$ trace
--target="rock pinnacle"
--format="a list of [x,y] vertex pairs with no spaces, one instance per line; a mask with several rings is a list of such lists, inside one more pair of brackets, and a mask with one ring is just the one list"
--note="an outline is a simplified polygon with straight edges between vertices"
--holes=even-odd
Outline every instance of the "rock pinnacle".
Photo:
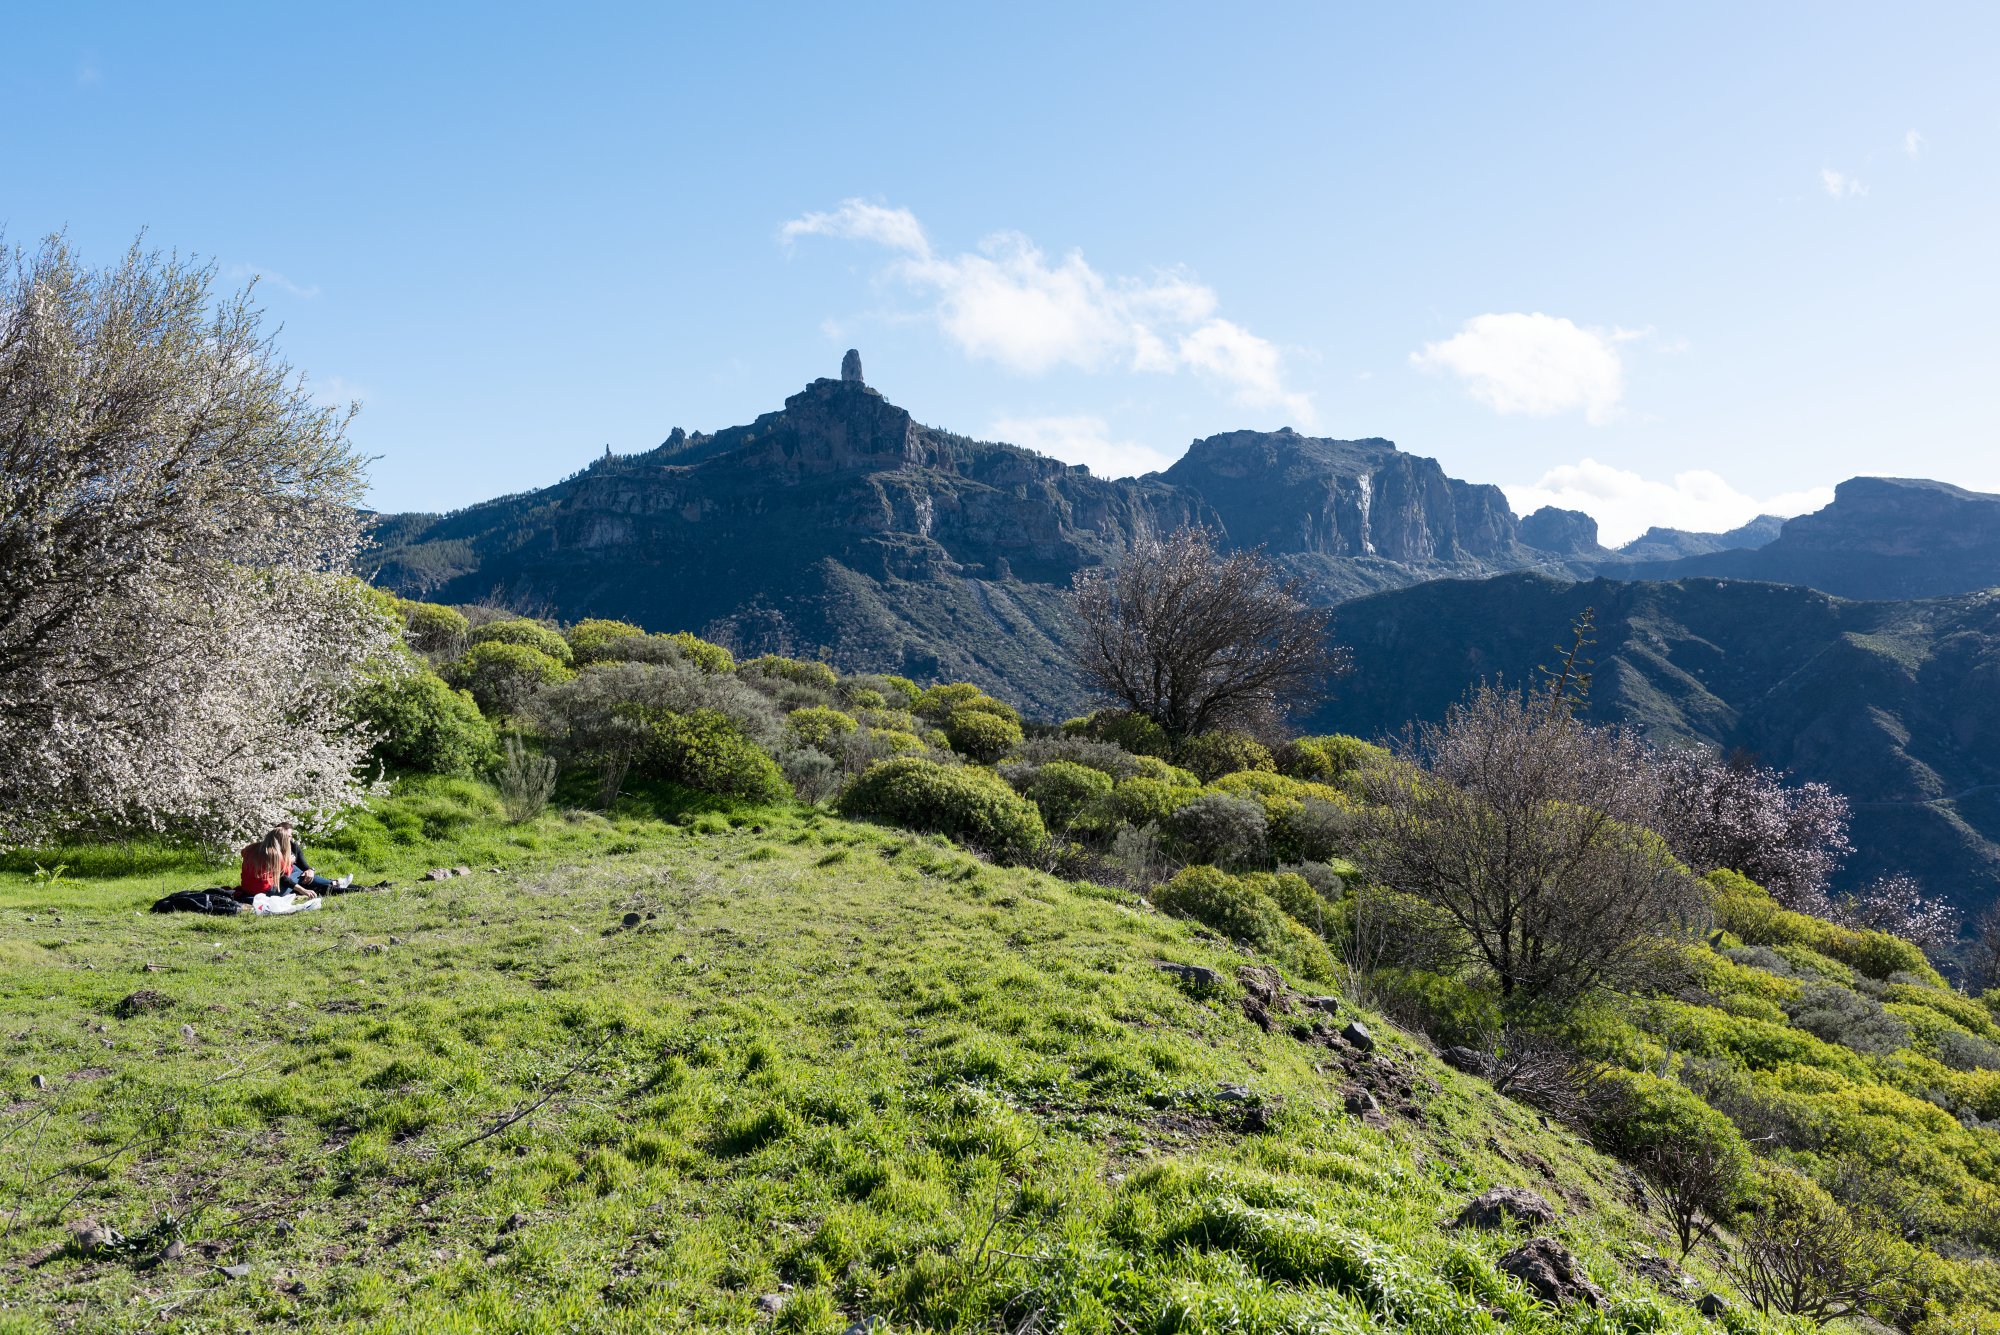
[[841,381],[846,382],[862,383],[863,377],[860,356],[857,349],[849,349],[842,360],[841,371]]

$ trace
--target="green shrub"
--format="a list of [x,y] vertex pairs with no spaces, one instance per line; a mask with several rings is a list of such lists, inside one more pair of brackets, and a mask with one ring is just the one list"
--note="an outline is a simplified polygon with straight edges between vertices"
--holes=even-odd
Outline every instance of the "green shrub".
[[866,737],[869,745],[890,754],[921,754],[929,749],[921,738],[913,733],[901,730],[884,728],[875,728],[867,730]]
[[1176,807],[1162,828],[1171,850],[1185,861],[1234,868],[1264,863],[1267,857],[1268,825],[1260,805],[1252,800],[1223,793],[1205,792]]
[[1344,852],[1354,821],[1354,807],[1339,790],[1319,783],[1301,781],[1268,771],[1245,770],[1223,776],[1212,785],[1213,790],[1257,801],[1264,811],[1268,827],[1271,856],[1281,862],[1329,861]]
[[790,796],[790,788],[776,762],[749,739],[735,720],[715,709],[699,708],[683,713],[649,709],[644,716],[651,734],[634,767],[641,775],[666,780],[696,791],[762,802],[778,802]]
[[1133,768],[1136,776],[1155,780],[1177,787],[1197,789],[1202,785],[1200,779],[1190,771],[1174,766],[1157,757],[1148,755],[1134,755]]
[[1066,734],[1114,744],[1133,754],[1165,758],[1171,753],[1171,743],[1164,730],[1150,718],[1132,711],[1118,710],[1101,710],[1090,715],[1065,721],[1061,730]]
[[825,706],[813,706],[792,711],[787,718],[786,726],[788,731],[800,744],[825,751],[835,744],[836,739],[856,732],[859,726],[855,719],[842,711]]
[[574,656],[570,643],[554,630],[538,622],[526,619],[516,619],[491,622],[473,629],[468,637],[470,645],[475,647],[487,644],[502,644],[523,646],[537,651],[567,668],[574,664]]
[[516,713],[538,689],[567,680],[573,674],[560,662],[528,645],[488,640],[474,645],[446,671],[450,683],[469,691],[482,710],[490,716]]
[[1504,1028],[1504,1017],[1497,991],[1485,980],[1476,984],[1448,974],[1413,967],[1378,967],[1368,979],[1382,1009],[1406,1026],[1424,1031],[1439,1046],[1462,1045],[1481,1048]]
[[960,766],[948,767],[919,757],[898,757],[873,764],[841,794],[835,807],[841,814],[878,819],[911,830],[943,834],[980,848],[999,859],[1016,860],[1029,856],[1047,842],[1047,831],[1037,808],[992,772]]
[[[666,637],[678,646],[688,661],[702,671],[711,675],[718,675],[734,671],[736,665],[732,654],[726,647],[708,641],[686,631],[676,631]],[[830,674],[832,669],[825,669]]]
[[1337,734],[1298,738],[1283,745],[1274,757],[1278,772],[1292,778],[1334,785],[1350,774],[1373,765],[1389,762],[1393,758],[1386,749],[1350,736]]
[[1591,1122],[1592,1138],[1597,1144],[1627,1160],[1638,1160],[1653,1150],[1677,1146],[1709,1145],[1736,1163],[1740,1172],[1749,1164],[1749,1149],[1731,1121],[1677,1081],[1644,1072],[1612,1068],[1599,1075]]
[[455,608],[439,604],[402,600],[397,606],[405,624],[405,639],[410,648],[429,657],[454,656],[463,651],[470,629],[468,619]]
[[[907,677],[889,674],[865,674],[849,679],[847,686],[851,691],[872,690],[881,694],[890,707],[902,710],[912,710],[923,693],[916,683]],[[855,708],[862,707],[857,700]]]
[[1027,782],[1024,793],[1039,809],[1047,826],[1058,831],[1068,829],[1088,810],[1114,790],[1111,778],[1100,771],[1062,760],[1055,760],[1042,765]]
[[838,676],[830,666],[822,662],[795,659],[773,654],[767,654],[741,664],[737,671],[763,676],[770,679],[826,691],[833,691],[838,684]]
[[376,737],[371,754],[391,768],[465,777],[481,772],[494,762],[497,752],[497,736],[468,691],[454,689],[434,673],[426,670],[370,682],[356,695],[356,716]]
[[1275,771],[1275,764],[1268,748],[1247,734],[1228,731],[1215,731],[1182,740],[1174,758],[1179,765],[1191,771],[1204,782],[1211,782],[1226,775],[1243,771]]
[[845,688],[842,693],[845,702],[855,709],[883,709],[887,707],[887,699],[880,691],[869,688]]
[[983,701],[953,709],[944,724],[943,731],[952,750],[978,763],[990,764],[1005,756],[1021,744],[1024,735],[1018,722],[982,707]]
[[939,683],[922,691],[908,707],[917,715],[928,720],[942,723],[957,707],[988,698],[980,687],[969,683]]
[[570,627],[566,636],[572,650],[574,664],[581,665],[603,660],[613,655],[607,651],[614,648],[618,641],[644,637],[646,633],[641,627],[622,621],[602,619],[584,619]]
[[1126,823],[1138,829],[1152,824],[1163,827],[1175,811],[1199,795],[1198,790],[1147,777],[1135,777],[1118,783],[1099,805],[1105,824]]
[[1200,922],[1241,945],[1252,947],[1313,978],[1333,977],[1332,956],[1316,935],[1286,914],[1282,907],[1248,878],[1235,877],[1212,866],[1188,866],[1153,892],[1153,903],[1163,911]]

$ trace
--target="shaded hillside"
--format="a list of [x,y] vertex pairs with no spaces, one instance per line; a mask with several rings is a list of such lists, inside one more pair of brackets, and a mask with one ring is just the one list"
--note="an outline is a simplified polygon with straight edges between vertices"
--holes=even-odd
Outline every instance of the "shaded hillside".
[[2000,586],[2000,495],[1974,492],[1930,480],[1864,477],[1841,482],[1832,503],[1816,512],[1786,521],[1777,536],[1762,546],[1625,565],[1603,573],[1631,579],[1675,579],[1701,575],[1804,585],[1851,598],[1896,599],[1939,597]]
[[1765,546],[1777,537],[1786,521],[1775,515],[1760,515],[1742,526],[1722,533],[1697,532],[1665,527],[1652,527],[1639,537],[1617,549],[1619,555],[1635,560],[1668,560],[1736,549],[1753,549]]
[[1435,719],[1481,676],[1532,682],[1583,608],[1596,609],[1592,717],[1632,722],[1663,742],[1694,741],[1753,752],[1764,762],[1834,786],[1854,802],[1857,855],[1847,871],[1850,882],[1889,870],[1910,870],[1933,891],[1969,907],[2000,899],[2000,593],[1905,603],[1852,602],[1800,587],[1731,581],[1569,583],[1529,573],[1478,581],[1443,581],[1357,600],[1338,609],[1333,633],[1354,648],[1356,671],[1312,721],[1316,727],[1374,735],[1395,731],[1414,718]]
[[1038,714],[1058,716],[1081,702],[1062,659],[1059,595],[1079,569],[1116,561],[1139,536],[1208,523],[1239,545],[1264,544],[1325,603],[1448,574],[1483,574],[1556,560],[1519,543],[1516,522],[1497,489],[1449,480],[1434,461],[1401,453],[1387,440],[1329,441],[1282,433],[1239,432],[1198,441],[1168,473],[1114,481],[1012,445],[980,442],[922,425],[859,380],[821,380],[750,425],[692,438],[678,431],[653,452],[603,459],[558,485],[442,516],[384,516],[370,567],[378,583],[406,594],[451,602],[496,602],[565,619],[609,615],[654,627],[695,629],[742,652],[809,653],[846,667],[973,680]]

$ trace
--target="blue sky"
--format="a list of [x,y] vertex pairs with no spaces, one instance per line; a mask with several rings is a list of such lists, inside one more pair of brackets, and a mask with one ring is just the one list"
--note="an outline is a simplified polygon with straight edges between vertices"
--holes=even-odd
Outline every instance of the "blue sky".
[[1508,485],[1519,509],[1553,499],[1596,512],[1613,540],[1654,522],[1723,527],[1764,508],[1810,509],[1844,476],[1892,472],[2000,490],[2000,79],[2000,7],[1985,5],[1015,5],[997,6],[32,6],[6,20],[0,222],[17,245],[58,227],[107,262],[143,227],[154,244],[210,256],[233,282],[254,272],[287,356],[328,396],[355,396],[381,508],[445,509],[555,480],[602,452],[650,449],[674,427],[716,430],[769,410],[858,345],[871,382],[929,424],[1027,443],[1113,473],[1164,466],[1197,437],[1244,426],[1390,438],[1465,478]]

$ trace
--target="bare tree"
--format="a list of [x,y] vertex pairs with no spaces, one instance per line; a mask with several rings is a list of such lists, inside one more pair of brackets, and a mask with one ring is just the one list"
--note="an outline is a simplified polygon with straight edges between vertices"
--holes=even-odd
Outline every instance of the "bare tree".
[[1715,1235],[1720,1215],[1726,1210],[1742,1179],[1745,1158],[1739,1149],[1711,1136],[1688,1134],[1664,1138],[1643,1150],[1635,1164],[1653,1201],[1658,1204],[1673,1229],[1680,1249],[1679,1260],[1684,1264],[1695,1248]]
[[1177,740],[1226,726],[1254,728],[1280,715],[1348,667],[1347,651],[1327,642],[1328,611],[1301,602],[1298,581],[1284,578],[1258,550],[1223,553],[1207,529],[1191,527],[1139,542],[1116,569],[1079,573],[1071,602],[1080,631],[1072,654],[1082,677],[1104,697],[1149,718]]
[[217,838],[249,832],[287,811],[336,810],[359,796],[354,772],[370,740],[344,723],[363,660],[393,644],[394,627],[345,572],[362,539],[363,462],[345,437],[350,410],[317,405],[277,355],[246,292],[215,299],[212,269],[133,248],[114,268],[88,269],[57,236],[35,253],[0,252],[0,843],[42,836],[79,820],[158,827],[197,822]]
[[1661,948],[1666,939],[1697,927],[1705,902],[1697,885],[1658,837],[1644,827],[1657,809],[1659,788],[1639,741],[1618,729],[1593,727],[1575,718],[1562,692],[1519,694],[1488,684],[1451,709],[1441,723],[1420,725],[1404,738],[1403,755],[1429,773],[1390,768],[1362,775],[1372,809],[1363,850],[1368,870],[1385,885],[1428,900],[1454,919],[1510,1007],[1565,1003],[1596,990],[1634,988],[1656,978],[1670,953]]
[[1847,1211],[1822,1200],[1814,1204],[1783,1198],[1762,1208],[1747,1228],[1740,1232],[1737,1251],[1725,1260],[1725,1268],[1749,1305],[1761,1313],[1800,1316],[1820,1324],[1845,1316],[1882,1312],[1896,1306],[1896,1290],[1912,1271],[1908,1258],[1890,1247],[1888,1240]]

